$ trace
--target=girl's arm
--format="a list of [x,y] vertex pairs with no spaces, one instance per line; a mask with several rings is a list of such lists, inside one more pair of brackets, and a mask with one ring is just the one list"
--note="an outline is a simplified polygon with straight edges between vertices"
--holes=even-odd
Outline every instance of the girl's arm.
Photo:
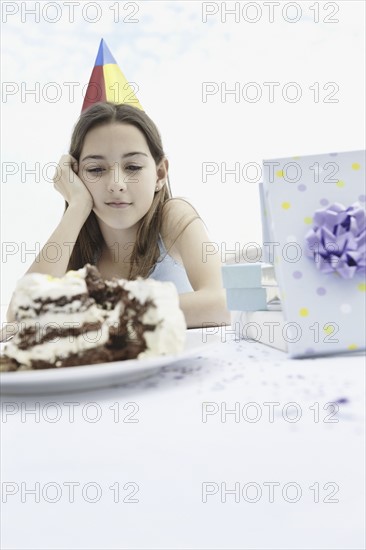
[[[48,240],[26,273],[37,273],[48,274],[57,277],[63,276],[66,272],[68,263],[77,238],[83,225],[88,217],[93,206],[93,200],[88,190],[84,184],[76,174],[77,168],[77,164],[74,158],[69,155],[62,155],[59,165],[61,169],[61,174],[54,177],[54,188],[61,193],[69,205],[57,227]],[[60,252],[58,262],[47,259],[47,248],[50,243],[55,244]],[[7,312],[6,317],[8,322],[12,322],[16,319],[13,309],[13,300],[11,300]]]
[[[65,212],[59,224],[46,243],[26,273],[37,273],[48,274],[57,277],[63,276],[66,272],[71,253],[80,231],[90,212],[84,208],[70,205]],[[57,244],[58,251],[61,251],[59,259],[57,262],[47,260],[47,246],[51,243]],[[7,321],[11,322],[15,321],[15,313],[13,309],[13,299],[11,299],[6,316]]]
[[[63,276],[66,272],[71,253],[81,229],[89,215],[90,209],[86,208],[81,205],[70,205],[64,213],[60,222],[26,273],[37,273],[48,274],[57,277]],[[59,258],[57,262],[47,258],[47,248],[51,243],[57,245],[58,254]]]
[[[62,276],[65,274],[71,253],[81,229],[89,215],[93,207],[93,199],[87,188],[77,174],[78,170],[78,162],[70,155],[63,155],[59,161],[60,174],[57,170],[53,179],[54,183],[54,187],[64,198],[69,205],[63,216],[60,223],[52,234],[31,266],[26,273],[37,273],[48,274],[54,276]],[[55,243],[61,252],[60,259],[56,262],[50,261],[47,257],[47,246],[51,243]]]
[[230,324],[230,314],[227,309],[225,292],[222,281],[220,253],[213,253],[214,248],[210,241],[207,231],[201,219],[195,219],[179,234],[179,227],[183,226],[184,220],[193,219],[197,214],[194,208],[187,202],[183,200],[171,200],[164,206],[163,231],[171,243],[176,239],[174,247],[181,258],[190,282],[194,292],[180,294],[180,306],[184,313],[188,328],[200,327],[212,325]]

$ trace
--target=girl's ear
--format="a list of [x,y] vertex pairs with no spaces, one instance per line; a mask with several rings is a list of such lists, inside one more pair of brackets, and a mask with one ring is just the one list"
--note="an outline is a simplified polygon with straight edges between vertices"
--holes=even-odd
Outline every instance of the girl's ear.
[[163,158],[161,162],[159,164],[157,168],[157,177],[156,184],[159,188],[160,189],[166,182],[166,181],[168,174],[169,162],[167,158]]

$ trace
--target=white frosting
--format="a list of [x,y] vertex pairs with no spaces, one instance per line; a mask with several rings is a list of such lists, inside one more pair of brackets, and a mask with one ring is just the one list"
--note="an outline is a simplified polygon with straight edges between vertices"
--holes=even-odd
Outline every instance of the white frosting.
[[132,281],[127,281],[121,280],[118,282],[142,303],[151,300],[156,307],[150,307],[143,317],[143,323],[155,326],[155,330],[145,332],[144,337],[147,345],[147,349],[139,354],[138,358],[167,354],[172,354],[180,352],[183,348],[185,337],[186,324],[184,315],[179,306],[179,296],[175,286],[172,282],[162,282],[151,279],[139,279]]
[[37,308],[37,304],[34,303],[36,299],[44,300],[49,299],[56,300],[63,297],[70,298],[78,295],[87,294],[87,288],[85,280],[85,267],[77,271],[68,271],[64,277],[60,278],[38,273],[33,273],[27,274],[18,281],[14,295],[14,309],[19,312],[20,316],[24,316],[22,310],[17,309],[21,306],[24,307]]
[[34,316],[22,319],[19,324],[22,331],[24,326],[25,327],[37,325],[41,329],[49,324],[58,325],[59,328],[63,330],[68,330],[74,326],[76,328],[81,327],[86,323],[104,322],[107,313],[95,304],[93,304],[85,312],[79,312],[77,309],[68,313],[66,309],[54,309],[45,313],[40,316],[36,316],[34,312]]

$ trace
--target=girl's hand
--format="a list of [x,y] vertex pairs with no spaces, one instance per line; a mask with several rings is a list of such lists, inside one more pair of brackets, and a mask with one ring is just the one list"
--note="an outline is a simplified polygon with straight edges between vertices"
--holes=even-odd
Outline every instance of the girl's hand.
[[78,176],[78,164],[75,158],[68,154],[66,154],[61,156],[55,176],[53,177],[54,187],[64,198],[69,205],[69,206],[77,204],[82,207],[92,210],[93,206],[93,198],[89,191],[83,182]]

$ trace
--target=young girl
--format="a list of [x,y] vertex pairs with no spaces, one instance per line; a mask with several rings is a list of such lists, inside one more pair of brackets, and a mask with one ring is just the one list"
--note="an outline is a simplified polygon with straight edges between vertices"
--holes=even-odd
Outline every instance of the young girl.
[[[95,264],[102,276],[108,279],[113,277],[131,279],[141,277],[174,282],[180,295],[180,306],[184,313],[188,327],[199,327],[207,323],[229,323],[230,319],[222,286],[220,259],[215,255],[204,255],[209,239],[204,224],[194,208],[185,200],[171,197],[168,176],[168,161],[165,156],[159,132],[152,120],[141,110],[129,105],[104,102],[95,104],[82,113],[73,131],[69,153],[61,158],[58,171],[54,178],[54,187],[66,200],[63,217],[47,243],[56,243],[62,252],[58,262],[50,262],[42,251],[26,273],[36,272],[61,277],[70,269],[76,270],[88,263]],[[14,313],[10,304],[7,316],[9,322],[14,321]]]

